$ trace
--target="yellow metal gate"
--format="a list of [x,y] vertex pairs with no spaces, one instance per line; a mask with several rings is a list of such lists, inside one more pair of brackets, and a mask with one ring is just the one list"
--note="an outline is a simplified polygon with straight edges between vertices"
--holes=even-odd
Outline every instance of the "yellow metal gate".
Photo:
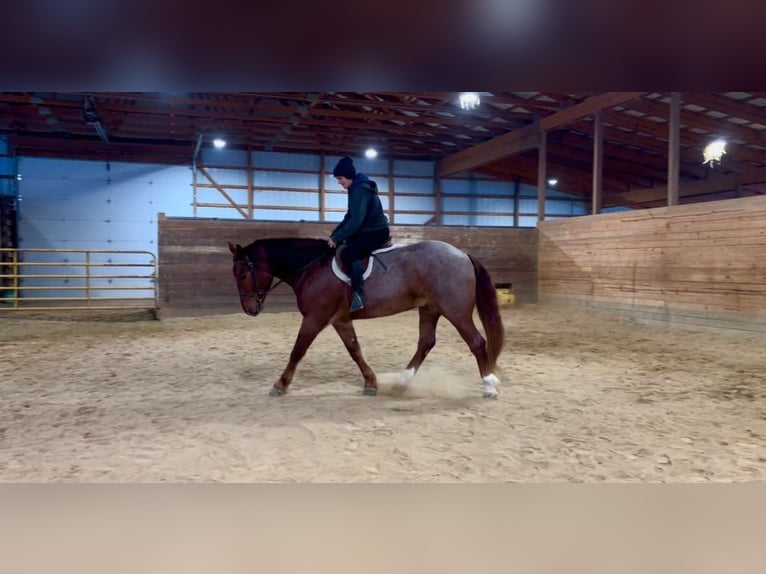
[[111,250],[0,248],[0,311],[65,309],[71,310],[142,309],[158,309],[156,255],[147,251]]

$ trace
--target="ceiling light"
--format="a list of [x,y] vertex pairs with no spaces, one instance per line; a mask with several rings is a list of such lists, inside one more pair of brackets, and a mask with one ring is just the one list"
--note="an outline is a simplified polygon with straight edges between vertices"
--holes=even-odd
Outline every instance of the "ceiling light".
[[370,147],[365,152],[365,156],[369,159],[373,159],[377,157],[378,153],[374,148]]
[[221,138],[216,138],[213,140],[213,144],[215,148],[220,149],[226,146],[226,141]]
[[717,139],[706,146],[703,151],[703,165],[709,163],[712,168],[716,162],[720,163],[722,155],[726,153],[725,149],[726,141],[722,139]]
[[480,98],[477,92],[462,92],[459,97],[460,104],[462,109],[472,110],[480,104]]
[[556,186],[558,182],[559,181],[555,178],[550,178],[552,179],[548,179],[548,185],[551,186]]

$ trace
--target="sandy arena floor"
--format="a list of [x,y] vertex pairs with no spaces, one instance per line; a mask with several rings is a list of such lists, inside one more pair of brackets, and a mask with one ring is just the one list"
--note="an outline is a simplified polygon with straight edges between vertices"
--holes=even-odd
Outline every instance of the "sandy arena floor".
[[308,351],[287,397],[269,398],[268,391],[284,366],[300,321],[299,314],[267,314],[253,319],[242,314],[149,321],[46,320],[0,316],[0,481],[33,482],[503,482],[662,482],[749,481],[766,479],[766,338],[680,330],[631,324],[600,314],[530,305],[503,310],[509,344],[500,359],[500,399],[484,401],[474,359],[449,322],[439,322],[436,346],[409,388],[401,393],[391,383],[415,350],[418,316],[414,313],[355,323],[365,356],[380,378],[381,393],[375,398],[361,396],[361,376],[332,328],[323,332]]

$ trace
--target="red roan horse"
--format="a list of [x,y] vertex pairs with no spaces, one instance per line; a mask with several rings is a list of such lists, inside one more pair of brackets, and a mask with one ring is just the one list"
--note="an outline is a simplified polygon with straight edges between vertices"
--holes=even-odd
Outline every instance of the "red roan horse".
[[[482,380],[484,397],[496,399],[498,379],[493,372],[504,341],[504,329],[498,307],[495,287],[486,268],[476,259],[448,243],[437,241],[425,241],[384,251],[375,255],[372,273],[365,281],[365,307],[353,313],[348,312],[350,287],[336,275],[332,268],[334,252],[324,240],[295,238],[257,240],[244,247],[228,242],[233,258],[233,270],[242,308],[247,315],[255,316],[260,314],[275,277],[293,288],[303,320],[286,368],[269,393],[274,396],[283,395],[291,384],[297,365],[315,338],[328,324],[332,324],[364,377],[364,395],[377,395],[377,377],[363,357],[352,321],[391,315],[415,308],[419,309],[419,337],[417,349],[400,378],[401,386],[410,383],[434,344],[437,322],[442,315],[453,324],[476,358]],[[476,306],[487,337],[486,341],[474,324],[472,314]]]

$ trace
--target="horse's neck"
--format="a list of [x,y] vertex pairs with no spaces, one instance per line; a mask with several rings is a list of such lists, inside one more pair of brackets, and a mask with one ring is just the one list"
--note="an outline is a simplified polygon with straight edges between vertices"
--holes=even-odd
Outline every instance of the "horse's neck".
[[263,242],[268,261],[274,275],[290,284],[300,276],[311,263],[320,259],[323,254],[323,242],[304,239],[287,239],[277,242]]

